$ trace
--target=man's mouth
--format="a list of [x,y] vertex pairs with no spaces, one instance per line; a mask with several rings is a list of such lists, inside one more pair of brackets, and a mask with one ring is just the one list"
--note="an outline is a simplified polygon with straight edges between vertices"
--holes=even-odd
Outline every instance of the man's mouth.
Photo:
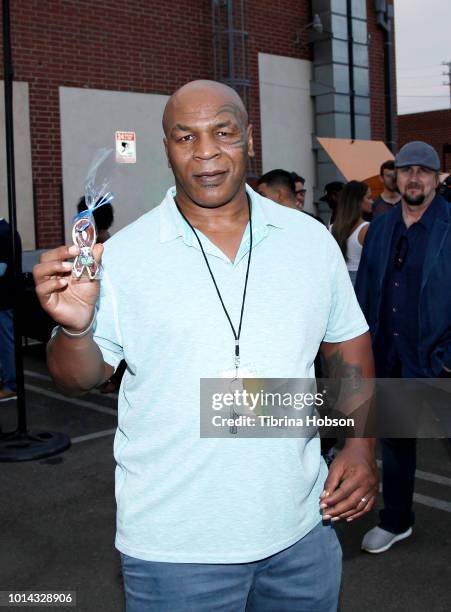
[[194,177],[197,181],[203,185],[208,186],[215,186],[221,183],[225,178],[228,172],[224,170],[213,170],[207,172],[207,171],[195,174]]

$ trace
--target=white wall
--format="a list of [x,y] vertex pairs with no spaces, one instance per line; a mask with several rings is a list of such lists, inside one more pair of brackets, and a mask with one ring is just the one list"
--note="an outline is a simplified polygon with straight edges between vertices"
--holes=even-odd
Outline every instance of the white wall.
[[173,175],[167,164],[163,143],[163,133],[161,125],[162,113],[168,97],[161,95],[60,87],[60,102],[65,233],[67,242],[71,242],[72,219],[76,211],[76,204],[84,192],[84,182],[91,161],[98,148],[115,148],[115,131],[132,131],[136,132],[137,164],[120,164],[111,189],[116,195],[114,202],[115,222],[111,232],[116,232],[161,202],[168,187],[173,184]]
[[259,70],[262,148],[262,162],[263,172],[278,168],[296,172],[305,178],[307,191],[305,209],[309,211],[313,211],[313,192],[315,177],[314,155],[312,149],[312,135],[314,131],[314,115],[313,102],[310,96],[311,61],[259,53]]
[[[32,176],[30,127],[29,114],[29,102],[28,83],[22,82],[13,82],[13,112],[14,152],[16,199],[16,211],[18,230],[21,235],[23,250],[34,249],[35,245],[35,237]],[[5,123],[4,104],[4,83],[0,80],[0,216],[9,220],[6,163]]]

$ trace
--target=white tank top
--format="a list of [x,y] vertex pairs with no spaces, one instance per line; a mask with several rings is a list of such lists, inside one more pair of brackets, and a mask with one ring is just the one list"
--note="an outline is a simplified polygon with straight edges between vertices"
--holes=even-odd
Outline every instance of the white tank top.
[[347,262],[346,262],[348,271],[357,271],[358,269],[362,251],[362,246],[358,240],[358,236],[361,229],[370,223],[365,221],[359,225],[349,237],[347,241]]

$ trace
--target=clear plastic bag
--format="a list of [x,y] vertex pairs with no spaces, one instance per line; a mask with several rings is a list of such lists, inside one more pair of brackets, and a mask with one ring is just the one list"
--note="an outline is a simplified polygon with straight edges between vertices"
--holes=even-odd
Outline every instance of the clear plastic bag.
[[97,239],[97,230],[94,219],[93,212],[99,207],[112,202],[114,195],[110,188],[117,169],[113,149],[102,148],[97,150],[89,168],[85,183],[85,200],[87,209],[82,211],[75,216],[72,231],[72,237],[74,244],[80,248],[80,254],[75,258],[72,268],[72,276],[79,279],[86,278],[93,280],[100,279],[102,273],[101,266],[96,263],[92,251]]

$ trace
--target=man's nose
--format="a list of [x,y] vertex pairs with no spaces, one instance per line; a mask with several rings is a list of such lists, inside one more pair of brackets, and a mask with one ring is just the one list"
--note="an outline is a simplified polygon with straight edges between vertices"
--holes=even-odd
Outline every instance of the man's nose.
[[197,158],[206,160],[211,159],[220,154],[220,150],[216,141],[208,134],[203,134],[198,137],[194,151],[194,156]]
[[415,179],[419,177],[420,175],[421,169],[419,168],[411,167],[410,170],[410,179]]

